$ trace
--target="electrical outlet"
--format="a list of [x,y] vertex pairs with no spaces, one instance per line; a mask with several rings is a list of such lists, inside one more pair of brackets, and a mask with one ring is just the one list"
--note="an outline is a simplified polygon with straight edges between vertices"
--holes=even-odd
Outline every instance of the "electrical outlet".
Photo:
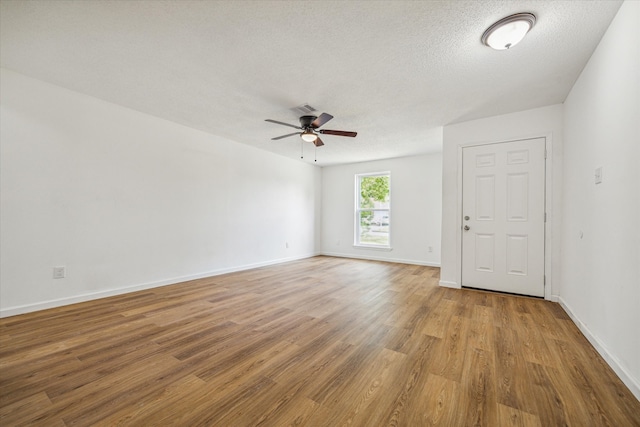
[[433,252],[433,247],[431,246],[428,247],[428,252],[431,252],[429,253]]
[[66,274],[66,270],[64,266],[61,266],[57,267],[53,267],[53,279],[61,279],[65,278]]

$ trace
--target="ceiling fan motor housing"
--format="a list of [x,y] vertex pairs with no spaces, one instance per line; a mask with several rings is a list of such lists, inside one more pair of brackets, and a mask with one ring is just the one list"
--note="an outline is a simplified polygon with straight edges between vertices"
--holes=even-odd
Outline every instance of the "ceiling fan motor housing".
[[311,124],[312,124],[315,119],[316,121],[317,116],[310,115],[300,116],[300,122],[301,126],[303,129],[312,128]]

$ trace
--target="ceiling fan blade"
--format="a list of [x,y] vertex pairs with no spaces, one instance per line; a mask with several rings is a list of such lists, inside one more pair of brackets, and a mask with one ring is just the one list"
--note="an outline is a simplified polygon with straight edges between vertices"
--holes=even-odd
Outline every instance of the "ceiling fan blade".
[[324,145],[323,141],[318,137],[318,138],[313,142],[316,147],[319,147]]
[[292,127],[298,129],[302,129],[301,127],[278,121],[270,119],[266,119],[265,121],[269,122],[286,126]]
[[271,140],[277,140],[300,134],[300,132],[296,132],[294,133],[288,134],[277,137],[271,138]]
[[319,128],[320,127],[333,118],[333,116],[329,114],[325,113],[322,113],[321,115],[314,120],[311,124],[311,126],[315,129]]
[[357,132],[344,131],[334,130],[318,130],[319,133],[324,134],[341,136],[350,137],[355,137],[357,134]]

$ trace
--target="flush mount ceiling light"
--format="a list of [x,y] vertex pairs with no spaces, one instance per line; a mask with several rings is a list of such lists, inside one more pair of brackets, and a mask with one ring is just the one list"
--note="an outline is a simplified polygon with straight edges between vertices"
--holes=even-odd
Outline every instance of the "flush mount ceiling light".
[[509,49],[520,42],[534,25],[536,21],[535,15],[528,13],[519,13],[504,18],[490,26],[483,34],[481,38],[482,43],[496,50],[504,50]]

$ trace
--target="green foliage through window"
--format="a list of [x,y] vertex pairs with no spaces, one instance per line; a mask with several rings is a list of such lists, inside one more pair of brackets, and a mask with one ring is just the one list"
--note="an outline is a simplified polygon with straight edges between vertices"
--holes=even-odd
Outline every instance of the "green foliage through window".
[[360,195],[361,199],[360,204],[360,208],[374,208],[374,202],[387,202],[389,197],[389,176],[366,176],[361,178],[360,185]]
[[356,209],[356,222],[357,226],[356,239],[356,245],[379,246],[389,246],[390,219],[390,175],[387,173],[372,175],[358,175],[356,181],[358,197]]

